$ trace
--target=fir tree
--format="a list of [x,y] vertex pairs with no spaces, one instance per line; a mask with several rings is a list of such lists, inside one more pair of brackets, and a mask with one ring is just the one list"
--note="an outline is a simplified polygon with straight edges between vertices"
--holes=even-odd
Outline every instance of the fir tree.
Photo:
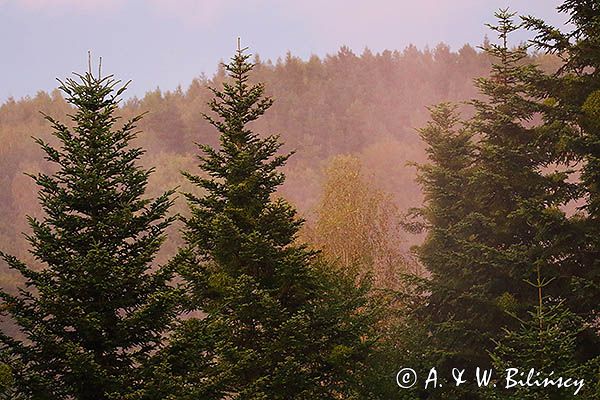
[[[494,368],[502,375],[503,385],[498,385],[491,391],[490,399],[513,399],[517,397],[524,400],[557,400],[575,396],[586,398],[597,398],[600,394],[600,355],[582,362],[578,354],[580,345],[578,342],[581,335],[587,328],[584,320],[568,309],[562,300],[554,300],[543,295],[543,289],[549,285],[551,281],[542,278],[540,268],[536,268],[537,278],[535,283],[527,282],[536,289],[538,302],[534,310],[523,320],[515,316],[521,323],[521,328],[513,330],[506,330],[502,338],[496,342],[496,347],[491,354]],[[581,383],[565,387],[561,385],[550,385],[545,387],[533,386],[518,386],[506,389],[506,378],[510,368],[517,369],[529,374],[530,368],[535,370],[534,378],[541,381],[548,378],[554,381],[572,379]],[[519,375],[515,380],[523,378]],[[496,390],[503,386],[504,390]]]
[[170,191],[153,200],[143,197],[151,170],[136,165],[144,150],[128,145],[136,136],[136,125],[141,116],[120,124],[117,115],[119,97],[126,88],[110,76],[96,77],[89,72],[67,80],[59,86],[74,109],[69,126],[47,116],[60,147],[37,140],[46,154],[46,159],[56,166],[56,173],[31,175],[40,188],[38,198],[46,215],[40,220],[30,217],[29,222],[33,233],[27,237],[33,255],[42,268],[30,266],[7,254],[0,254],[11,268],[20,272],[26,285],[15,295],[0,291],[3,313],[11,317],[18,326],[22,337],[0,335],[3,357],[11,367],[17,391],[32,399],[121,399],[143,388],[143,370],[148,359],[159,347],[164,333],[175,314],[175,292],[168,284],[171,274],[169,267],[153,268],[153,260],[164,239],[164,232],[173,219],[166,216],[172,203]]
[[428,235],[424,245],[419,248],[420,257],[432,273],[430,288],[431,295],[424,314],[431,324],[433,347],[442,366],[470,368],[489,366],[491,361],[486,352],[493,348],[492,339],[501,336],[503,326],[514,326],[514,320],[508,316],[507,311],[523,317],[532,304],[524,279],[531,279],[534,266],[542,268],[548,277],[562,277],[553,281],[548,293],[561,293],[568,296],[561,285],[564,281],[560,261],[566,246],[560,234],[569,222],[560,207],[567,203],[575,186],[567,182],[568,173],[560,170],[548,172],[544,169],[557,161],[555,137],[531,123],[534,115],[542,110],[540,99],[544,96],[534,85],[543,75],[537,67],[526,62],[527,46],[523,45],[512,49],[508,45],[509,35],[520,27],[513,22],[514,14],[502,10],[497,15],[498,26],[490,26],[499,36],[500,44],[491,44],[485,49],[495,60],[490,77],[476,80],[477,86],[486,99],[471,101],[475,109],[475,116],[465,124],[464,132],[454,132],[451,128],[456,118],[447,112],[434,114],[433,124],[423,131],[423,137],[428,145],[432,164],[420,170],[427,201],[421,212],[425,219]]
[[[503,390],[508,368],[516,368],[528,375],[530,368],[535,368],[536,379],[542,380],[546,377],[557,380],[560,376],[564,379],[570,378],[583,381],[583,385],[576,396],[582,398],[598,398],[600,391],[598,372],[600,368],[600,358],[591,359],[582,363],[578,356],[578,337],[585,328],[582,319],[567,309],[562,301],[555,304],[547,304],[542,309],[538,306],[521,323],[521,327],[513,330],[507,330],[492,353],[493,365],[500,381],[490,395],[490,399],[557,400],[574,397],[576,387],[561,387],[557,386],[539,387],[519,386]],[[514,379],[524,379],[520,376]]]
[[[416,249],[419,259],[431,274],[429,280],[423,283],[415,282],[414,287],[422,293],[429,293],[425,300],[415,302],[407,320],[410,330],[417,330],[425,333],[417,341],[417,347],[413,347],[414,339],[409,338],[404,357],[410,360],[427,360],[418,364],[428,369],[435,365],[445,375],[456,365],[466,368],[465,359],[477,364],[486,358],[480,351],[485,340],[470,320],[484,314],[480,287],[473,284],[478,274],[469,268],[469,261],[466,253],[467,239],[479,230],[471,224],[470,216],[476,208],[472,194],[473,188],[472,184],[476,151],[471,132],[465,128],[454,105],[444,103],[430,109],[431,118],[427,125],[420,130],[421,137],[428,146],[427,150],[430,163],[419,167],[419,182],[423,187],[425,198],[424,207],[410,211],[415,220],[407,227],[417,231],[427,230],[427,235],[423,244]],[[464,396],[464,392],[454,394],[457,398]],[[431,396],[431,392],[422,396]]]
[[[524,17],[526,27],[538,34],[532,42],[542,51],[559,55],[564,63],[557,73],[535,83],[537,88],[545,94],[547,106],[544,110],[544,129],[550,134],[555,136],[561,145],[561,151],[564,163],[577,164],[581,173],[577,181],[577,189],[571,196],[572,201],[580,205],[577,214],[570,219],[570,226],[562,232],[570,249],[562,255],[562,264],[569,279],[567,283],[572,295],[564,299],[570,308],[586,321],[597,323],[600,303],[600,10],[600,3],[594,0],[567,0],[557,9],[569,16],[573,29],[569,32],[562,32],[540,19],[532,17]],[[600,348],[597,333],[587,331],[589,350]]]
[[[252,66],[243,50],[238,49],[230,64],[224,66],[229,78],[221,91],[212,88],[215,98],[208,104],[217,117],[205,116],[220,133],[220,149],[201,144],[200,167],[205,176],[186,173],[187,178],[205,191],[203,196],[187,194],[191,215],[185,222],[185,238],[188,245],[181,253],[187,261],[181,271],[190,293],[189,310],[203,312],[206,316],[184,320],[174,337],[162,364],[157,367],[159,382],[163,376],[175,384],[161,390],[165,393],[176,387],[181,388],[176,398],[303,399],[329,399],[350,396],[373,389],[360,386],[374,339],[373,329],[379,314],[370,305],[367,286],[354,286],[354,280],[328,273],[318,265],[316,253],[297,243],[296,236],[302,223],[292,206],[273,194],[285,178],[279,171],[290,155],[276,155],[281,146],[278,136],[262,137],[250,130],[249,124],[259,118],[272,105],[272,100],[263,96],[264,85],[249,83]],[[180,359],[193,360],[189,365],[178,363]]]

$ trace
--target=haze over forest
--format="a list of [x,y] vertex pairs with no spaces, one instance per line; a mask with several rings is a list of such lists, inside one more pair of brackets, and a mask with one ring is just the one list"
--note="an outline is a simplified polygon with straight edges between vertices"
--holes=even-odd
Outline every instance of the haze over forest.
[[[411,44],[423,49],[444,41],[456,52],[464,43],[479,44],[489,32],[485,24],[494,22],[493,11],[505,6],[524,15],[535,15],[557,26],[563,26],[567,18],[555,11],[559,0],[466,0],[444,1],[435,0],[411,1],[379,0],[368,2],[349,0],[286,2],[271,0],[234,1],[180,0],[176,2],[159,0],[0,0],[0,37],[11,38],[0,43],[4,56],[0,64],[0,103],[11,97],[34,96],[38,90],[51,91],[56,85],[55,78],[86,69],[88,49],[95,56],[103,56],[106,70],[125,80],[134,79],[125,97],[142,96],[151,89],[173,90],[179,85],[186,87],[192,79],[203,73],[212,77],[220,60],[229,60],[237,36],[265,59],[276,60],[288,51],[306,60],[313,54],[323,57],[346,45],[359,55],[367,47],[377,53],[389,48],[401,50]],[[513,41],[523,41],[531,38],[526,32],[515,32]]]
[[[283,7],[270,1],[244,4],[183,1],[176,9],[159,0],[141,6],[135,1],[90,1],[83,3],[66,0],[52,3],[40,0],[0,0],[0,32],[5,37],[16,31],[27,32],[2,45],[15,56],[0,63],[0,75],[6,78],[0,88],[0,169],[0,183],[4,189],[0,195],[0,242],[26,257],[24,233],[29,230],[24,214],[39,215],[34,183],[24,174],[49,168],[32,136],[49,139],[50,129],[38,111],[63,119],[70,109],[54,86],[72,70],[86,69],[86,50],[91,49],[95,63],[103,55],[104,72],[125,80],[133,76],[121,111],[124,117],[148,111],[141,123],[140,144],[148,150],[145,162],[158,168],[151,181],[151,195],[165,187],[187,184],[178,172],[195,164],[193,142],[216,144],[217,136],[201,115],[211,94],[206,85],[218,86],[224,77],[217,60],[227,60],[234,44],[229,27],[233,24],[252,53],[261,55],[253,78],[266,84],[267,93],[275,98],[274,106],[256,125],[262,134],[280,133],[286,149],[296,151],[286,168],[287,181],[281,193],[293,202],[311,222],[323,187],[322,176],[328,162],[335,154],[355,154],[362,162],[364,175],[393,199],[400,213],[421,203],[421,192],[414,180],[416,171],[406,163],[424,161],[424,148],[415,130],[428,121],[428,107],[442,101],[463,101],[478,96],[472,79],[489,74],[491,59],[477,48],[489,33],[484,23],[493,21],[492,9],[508,5],[521,12],[536,14],[561,27],[566,19],[544,1],[482,2],[467,0],[443,4],[431,0],[410,5],[380,0],[365,8],[357,2],[307,3],[303,6]],[[558,61],[548,56],[535,57],[547,70],[555,69]],[[125,35],[152,46],[131,46],[118,38]],[[420,239],[406,236],[403,251]],[[514,42],[529,38],[521,32],[515,32]],[[69,46],[53,46],[68,40]],[[179,200],[178,211],[186,209]],[[375,12],[379,6],[389,12]]]
[[[408,164],[425,161],[424,147],[416,130],[424,125],[429,115],[428,106],[445,101],[465,101],[478,96],[472,79],[488,75],[491,63],[489,56],[469,44],[453,52],[446,44],[440,44],[429,51],[410,46],[404,49],[374,53],[367,50],[357,55],[346,47],[331,55],[303,60],[289,53],[278,62],[263,62],[256,56],[257,65],[252,76],[255,81],[265,83],[268,95],[274,98],[275,104],[254,126],[262,134],[280,133],[286,151],[295,151],[285,170],[287,178],[280,193],[296,205],[308,222],[308,230],[315,219],[315,209],[322,194],[323,174],[332,157],[342,154],[354,154],[362,163],[362,175],[375,187],[391,196],[399,216],[410,208],[420,205],[422,194],[415,180],[416,169]],[[197,78],[186,88],[165,92],[154,90],[124,103],[120,111],[122,117],[131,117],[141,112],[149,112],[138,125],[141,132],[137,143],[148,150],[142,161],[158,170],[151,177],[149,195],[155,195],[167,188],[191,189],[179,172],[196,166],[196,143],[218,144],[217,134],[202,115],[212,94],[207,87],[220,85],[225,75],[221,68],[214,76]],[[6,189],[0,193],[0,241],[7,250],[32,261],[21,233],[29,230],[24,215],[40,216],[35,183],[23,173],[49,172],[41,150],[30,136],[35,136],[51,142],[50,130],[39,111],[62,120],[71,109],[56,89],[50,93],[39,92],[36,96],[19,100],[10,99],[0,107],[0,186]],[[535,54],[532,59],[548,71],[555,70],[559,64],[555,57]],[[405,233],[400,247],[405,251],[421,239]],[[163,260],[175,251],[176,243],[169,243],[163,250]],[[177,200],[176,211],[185,213],[184,200]],[[472,110],[465,104],[462,109],[467,117]],[[14,278],[3,275],[3,280]]]
[[[531,400],[600,397],[600,1],[594,0],[527,1],[528,8],[499,8],[496,0],[332,2],[229,1],[185,0],[176,3],[159,0],[0,0],[0,38],[17,32],[17,39],[7,41],[2,53],[16,55],[0,65],[0,139],[0,399],[46,400],[349,399],[414,399]],[[82,69],[73,59],[85,42],[93,49]],[[46,77],[58,70],[58,84],[49,87]],[[62,73],[68,63],[77,73]]]

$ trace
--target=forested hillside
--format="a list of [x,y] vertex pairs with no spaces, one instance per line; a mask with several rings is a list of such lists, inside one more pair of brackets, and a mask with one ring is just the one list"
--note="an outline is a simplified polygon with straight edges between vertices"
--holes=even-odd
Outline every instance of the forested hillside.
[[[0,106],[0,376],[0,399],[56,400],[271,399],[388,399],[559,400],[573,397],[600,399],[600,62],[600,4],[595,0],[566,0],[557,10],[569,16],[566,33],[540,19],[501,8],[488,28],[494,37],[477,48],[467,45],[455,52],[443,43],[431,49],[355,53],[343,46],[336,54],[304,60],[288,54],[280,60],[266,62],[241,45],[211,78],[203,75],[175,91],[150,90],[141,98],[126,98],[127,84],[89,63],[88,71],[60,80],[56,91],[18,100],[10,99]],[[532,34],[530,42],[518,43],[512,38],[523,29]]]
[[[285,170],[287,178],[281,192],[311,221],[321,193],[322,177],[329,159],[334,155],[352,153],[361,159],[364,173],[372,183],[391,195],[401,211],[420,204],[422,194],[414,179],[416,170],[406,163],[424,161],[424,148],[415,129],[423,125],[428,117],[427,107],[442,101],[461,101],[478,96],[472,79],[489,74],[490,56],[468,44],[455,52],[442,43],[432,49],[421,50],[411,45],[401,51],[386,51],[374,54],[366,48],[359,56],[344,46],[336,54],[304,60],[289,54],[275,61],[262,61],[256,56],[256,67],[251,79],[266,83],[267,93],[276,100],[270,112],[254,124],[257,132],[280,134],[286,150],[296,150]],[[196,164],[194,143],[217,144],[218,138],[202,115],[212,94],[207,87],[219,85],[225,77],[221,67],[213,77],[200,76],[185,88],[164,92],[157,88],[150,91],[141,99],[133,98],[125,102],[119,111],[124,118],[143,112],[149,112],[138,126],[142,132],[137,143],[148,150],[142,161],[156,168],[157,172],[151,176],[150,195],[180,185],[182,190],[189,187],[178,172]],[[35,97],[7,100],[0,108],[0,187],[0,240],[5,248],[28,259],[21,233],[29,231],[23,214],[39,215],[34,182],[23,173],[34,173],[47,168],[41,152],[31,136],[51,141],[49,127],[40,112],[61,118],[72,110],[57,90],[51,93],[39,92]],[[557,58],[541,55],[533,58],[548,71],[557,67]],[[172,254],[175,244],[166,245],[165,254]],[[176,211],[184,212],[183,202],[177,201]],[[417,239],[407,237],[405,248]]]

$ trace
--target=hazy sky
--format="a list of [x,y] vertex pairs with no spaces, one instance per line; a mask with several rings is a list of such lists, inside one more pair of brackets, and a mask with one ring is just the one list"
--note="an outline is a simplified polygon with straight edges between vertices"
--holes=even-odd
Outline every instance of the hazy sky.
[[86,71],[88,49],[95,56],[103,56],[103,72],[113,73],[123,80],[133,79],[128,95],[141,95],[150,88],[173,89],[179,84],[184,87],[203,72],[211,76],[220,60],[228,59],[235,49],[236,37],[241,36],[243,45],[250,46],[252,52],[273,60],[285,55],[286,51],[305,58],[312,54],[323,55],[336,52],[342,44],[360,54],[366,45],[375,52],[385,49],[401,49],[412,43],[419,47],[432,46],[442,41],[457,49],[465,43],[480,44],[487,31],[484,23],[494,21],[493,12],[503,6],[524,14],[533,14],[557,25],[563,24],[566,18],[555,11],[558,0],[296,0],[0,0],[0,103],[10,96],[18,98],[56,87],[55,77],[63,78],[73,71]]

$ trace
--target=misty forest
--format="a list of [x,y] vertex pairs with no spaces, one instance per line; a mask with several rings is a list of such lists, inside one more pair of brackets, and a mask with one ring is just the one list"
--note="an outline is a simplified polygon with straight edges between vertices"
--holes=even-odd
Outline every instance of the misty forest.
[[[558,10],[570,23],[559,29],[538,18],[500,9],[480,46],[465,45],[455,52],[443,42],[433,48],[354,52],[347,47],[324,57],[298,58],[291,53],[274,61],[260,59],[260,42],[238,47],[212,77],[200,76],[186,87],[171,91],[151,90],[140,98],[127,96],[127,84],[90,60],[90,70],[59,80],[56,91],[4,102],[0,110],[0,399],[64,400],[231,399],[456,399],[509,400],[600,399],[600,10],[598,0],[565,0]],[[509,388],[502,373],[513,368],[576,381],[558,384],[516,384]],[[489,384],[481,385],[473,376],[477,369],[494,371]],[[455,369],[465,369],[464,384],[455,383]],[[521,43],[513,37],[526,31],[532,39]]]

